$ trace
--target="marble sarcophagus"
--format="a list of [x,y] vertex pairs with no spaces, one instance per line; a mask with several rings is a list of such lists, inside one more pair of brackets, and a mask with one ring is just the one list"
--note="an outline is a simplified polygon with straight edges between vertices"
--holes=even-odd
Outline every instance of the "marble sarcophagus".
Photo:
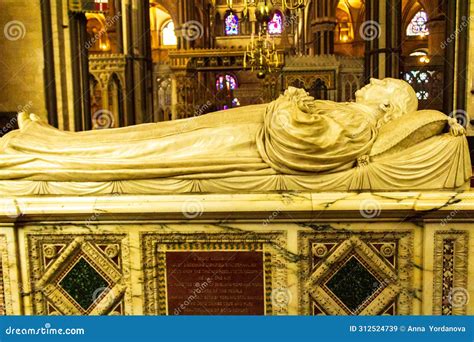
[[6,314],[87,315],[293,315],[474,314],[473,254],[474,196],[469,190],[471,164],[464,129],[452,119],[436,111],[416,111],[416,97],[412,89],[400,80],[374,81],[358,93],[357,103],[345,104],[314,100],[294,87],[274,103],[211,114],[199,118],[101,131],[73,133],[60,131],[25,113],[20,116],[20,129],[0,139],[0,312]]

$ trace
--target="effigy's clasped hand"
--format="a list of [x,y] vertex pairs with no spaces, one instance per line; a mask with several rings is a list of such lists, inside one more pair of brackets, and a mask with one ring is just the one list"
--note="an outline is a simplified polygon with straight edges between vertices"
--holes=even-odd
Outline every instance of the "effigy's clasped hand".
[[449,118],[448,120],[449,128],[450,126],[449,131],[452,136],[462,136],[466,135],[466,129],[458,122],[456,118]]

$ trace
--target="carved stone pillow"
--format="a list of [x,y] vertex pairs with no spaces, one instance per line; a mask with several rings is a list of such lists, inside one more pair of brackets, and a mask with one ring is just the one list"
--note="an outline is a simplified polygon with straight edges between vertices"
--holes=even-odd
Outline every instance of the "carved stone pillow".
[[404,115],[385,124],[380,128],[378,136],[370,152],[370,157],[378,157],[390,155],[415,145],[433,136],[441,134],[445,127],[449,117],[439,111],[431,110],[422,110],[406,115]]

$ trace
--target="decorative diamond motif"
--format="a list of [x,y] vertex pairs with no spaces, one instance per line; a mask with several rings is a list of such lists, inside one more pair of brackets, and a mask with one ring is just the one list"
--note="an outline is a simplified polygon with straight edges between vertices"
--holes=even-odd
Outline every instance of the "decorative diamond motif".
[[328,289],[352,312],[356,312],[370,296],[374,294],[381,284],[362,263],[358,261],[356,257],[352,256],[348,260],[325,284]]
[[[380,235],[360,233],[360,237],[351,235],[348,239],[346,233],[330,234],[326,237],[310,240],[305,253],[312,253],[311,247],[316,243],[325,244],[334,242],[334,237],[340,235],[342,241],[329,251],[322,261],[313,266],[309,264],[305,270],[311,273],[302,290],[308,290],[309,300],[317,304],[320,309],[316,314],[339,315],[375,315],[384,314],[390,305],[397,303],[396,314],[411,314],[411,298],[401,290],[410,286],[409,277],[411,270],[410,261],[412,257],[409,245],[412,238],[411,233],[404,232],[393,236],[380,232]],[[393,254],[390,258],[394,258],[395,263],[389,263],[383,254]],[[382,247],[389,244],[389,248],[382,254]],[[373,246],[380,241],[380,249]],[[361,237],[371,237],[366,239],[361,239]],[[308,236],[314,236],[311,232]],[[397,241],[396,236],[400,237]]]
[[81,257],[59,283],[63,290],[77,302],[84,310],[88,310],[94,302],[109,285],[109,283],[86,261],[84,257]]

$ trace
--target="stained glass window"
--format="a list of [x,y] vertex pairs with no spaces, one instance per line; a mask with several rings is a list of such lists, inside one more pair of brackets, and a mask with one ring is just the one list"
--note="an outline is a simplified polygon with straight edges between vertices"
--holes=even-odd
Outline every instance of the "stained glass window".
[[276,11],[272,18],[268,23],[268,32],[271,34],[281,34],[283,30],[283,21],[281,13],[277,12]]
[[222,89],[234,90],[238,88],[237,82],[234,76],[227,74],[226,76],[222,75],[218,76],[216,83],[216,86],[217,90],[224,90]]
[[225,102],[218,106],[218,109],[222,109],[225,110],[231,108],[240,106],[240,102],[237,97],[233,97],[233,90],[238,89],[238,84],[236,79],[233,75],[227,74],[225,75],[219,75],[216,80],[216,88],[218,92],[224,96]]
[[173,21],[169,21],[163,26],[162,31],[162,45],[177,45],[177,38],[175,32],[174,22]]
[[225,18],[225,31],[226,35],[238,35],[239,33],[239,23],[238,18],[235,14],[231,13]]
[[415,89],[418,100],[423,101],[428,100],[431,95],[429,89],[430,80],[433,83],[435,79],[435,71],[414,70],[410,70],[404,74],[404,80],[411,84],[414,89]]
[[417,92],[416,91],[416,95],[418,99],[419,100],[428,100],[429,96],[429,93],[427,91],[421,90]]
[[426,25],[428,19],[427,17],[427,13],[424,11],[418,11],[413,18],[407,28],[407,36],[420,36],[429,35],[429,31]]

